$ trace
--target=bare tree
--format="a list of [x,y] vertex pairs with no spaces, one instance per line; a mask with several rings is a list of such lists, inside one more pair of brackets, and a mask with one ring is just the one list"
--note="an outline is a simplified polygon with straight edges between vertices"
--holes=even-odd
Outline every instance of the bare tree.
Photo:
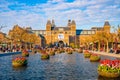
[[0,31],[4,28],[8,26],[0,26]]

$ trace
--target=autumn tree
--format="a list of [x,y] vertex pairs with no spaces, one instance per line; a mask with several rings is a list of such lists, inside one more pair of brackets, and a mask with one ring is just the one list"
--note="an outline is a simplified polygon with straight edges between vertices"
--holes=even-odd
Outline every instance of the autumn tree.
[[[100,50],[101,44],[103,48],[104,46],[104,50],[105,48],[108,53],[109,47],[109,42],[113,41],[112,40],[112,36],[113,38],[112,34],[104,31],[100,31],[102,32],[99,32],[93,36],[95,37],[97,42],[98,42],[98,50]],[[105,46],[106,44],[106,48]]]
[[12,40],[16,42],[20,42],[24,41],[23,38],[23,36],[27,33],[26,30],[25,30],[17,25],[16,24],[13,28],[13,30],[10,30],[10,31],[8,35],[9,35],[11,39],[14,39]]
[[16,42],[18,44],[19,41],[21,46],[22,43],[26,44],[24,43],[28,43],[37,44],[35,43],[40,41],[38,39],[40,38],[34,34],[35,33],[30,32],[25,29],[20,27],[21,26],[15,25],[11,31],[9,33],[10,38],[14,41],[12,42]]
[[90,46],[91,41],[92,43],[92,37],[90,36],[81,36],[80,41],[81,43],[80,44],[84,45],[85,48],[86,46],[87,50]]

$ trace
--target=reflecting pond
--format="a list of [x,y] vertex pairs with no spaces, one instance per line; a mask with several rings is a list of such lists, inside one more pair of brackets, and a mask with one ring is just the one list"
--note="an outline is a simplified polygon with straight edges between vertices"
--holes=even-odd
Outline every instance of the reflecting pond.
[[[28,65],[25,67],[17,68],[13,68],[11,62],[13,57],[17,56],[16,55],[4,56],[0,57],[0,80],[106,80],[105,78],[98,76],[97,71],[97,67],[99,63],[97,62],[90,62],[88,58],[84,58],[83,54],[78,53],[70,54],[72,55],[64,53],[60,54],[56,54],[55,56],[51,56],[49,60],[41,60],[40,56],[42,56],[38,53],[36,54],[30,54],[30,56],[28,58]],[[115,59],[111,57],[102,56],[102,59],[108,58]],[[118,79],[108,79],[111,80],[120,80]]]

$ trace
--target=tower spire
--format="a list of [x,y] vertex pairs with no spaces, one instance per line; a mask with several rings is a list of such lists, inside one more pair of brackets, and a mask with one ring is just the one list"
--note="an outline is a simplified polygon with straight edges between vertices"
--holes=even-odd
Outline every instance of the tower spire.
[[50,20],[48,20],[46,26],[46,30],[49,31],[51,30],[51,27],[52,25]]
[[55,27],[55,23],[53,19],[52,20],[52,27]]
[[75,21],[73,19],[71,23],[72,25],[76,25]]
[[105,32],[111,33],[110,32],[110,27],[111,27],[108,21],[105,21],[103,28]]
[[49,19],[47,22],[47,25],[51,25],[51,21]]
[[107,21],[105,21],[104,26],[110,26],[109,22]]
[[71,25],[71,20],[69,18],[68,23],[68,27],[72,26]]

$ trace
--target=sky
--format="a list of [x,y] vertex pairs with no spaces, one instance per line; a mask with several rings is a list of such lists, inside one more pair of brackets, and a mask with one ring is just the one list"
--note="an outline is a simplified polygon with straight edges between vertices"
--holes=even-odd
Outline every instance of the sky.
[[1,31],[5,33],[8,33],[10,29],[12,29],[14,25],[18,25],[17,24],[22,27],[30,27],[34,30],[42,30],[46,29],[46,26],[47,20],[51,20],[54,19],[56,26],[60,27],[63,26],[63,27],[67,26],[68,21],[69,19],[74,20],[75,20],[77,29],[91,29],[91,27],[101,27],[103,26],[105,21],[109,21],[110,24],[113,28],[113,25],[116,29],[119,24],[120,26],[120,0],[0,0],[0,26],[5,26],[5,28],[2,28]]

